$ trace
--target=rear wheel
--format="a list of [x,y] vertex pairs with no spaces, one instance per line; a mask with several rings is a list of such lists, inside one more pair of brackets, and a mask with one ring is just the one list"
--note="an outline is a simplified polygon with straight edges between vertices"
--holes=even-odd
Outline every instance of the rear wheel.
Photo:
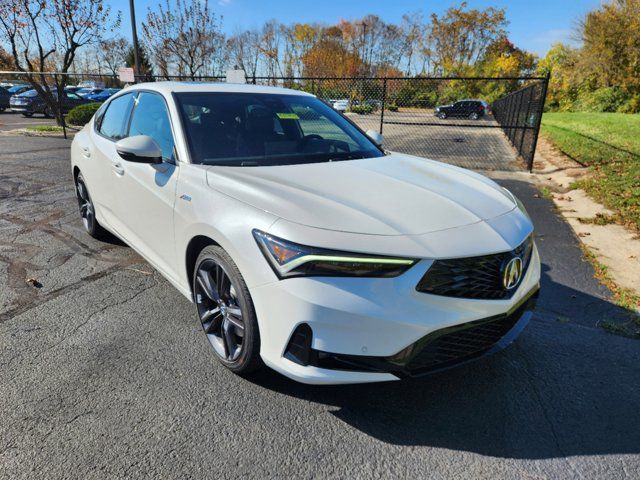
[[52,118],[53,116],[50,107],[47,106],[44,111],[43,114],[45,118]]
[[249,291],[235,263],[221,247],[212,245],[203,249],[197,259],[192,281],[197,310],[203,329],[219,361],[236,374],[247,374],[261,367],[262,363],[259,352],[260,348],[260,338],[256,315]]
[[84,179],[81,173],[79,173],[75,180],[77,198],[82,222],[88,234],[97,239],[103,238],[106,234],[106,232],[98,222],[96,218],[94,205],[90,196]]
[[469,116],[469,118],[473,120],[477,120],[479,118],[479,114],[476,112],[472,112]]

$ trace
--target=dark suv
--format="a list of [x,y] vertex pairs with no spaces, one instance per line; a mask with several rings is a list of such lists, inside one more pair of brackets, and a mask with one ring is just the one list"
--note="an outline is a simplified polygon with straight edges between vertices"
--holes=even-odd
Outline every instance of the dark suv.
[[454,103],[454,104],[436,107],[434,112],[436,116],[442,119],[450,117],[455,117],[468,118],[476,120],[488,113],[489,113],[489,107],[486,102],[479,100],[462,100]]
[[[53,115],[43,98],[38,94],[36,90],[30,90],[21,94],[12,96],[10,100],[10,106],[12,111],[22,113],[23,116],[30,117],[36,113],[41,113],[48,118],[52,117]],[[61,104],[63,113],[69,113],[67,112],[76,106],[90,102],[73,93],[65,91]],[[53,92],[54,97],[57,97],[57,92]]]

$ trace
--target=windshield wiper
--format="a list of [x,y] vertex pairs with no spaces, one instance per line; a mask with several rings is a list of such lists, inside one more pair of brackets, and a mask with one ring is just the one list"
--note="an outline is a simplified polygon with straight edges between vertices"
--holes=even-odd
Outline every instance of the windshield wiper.
[[329,162],[342,161],[346,160],[361,159],[365,158],[364,154],[358,153],[349,153],[351,154],[346,154],[343,156],[331,158],[328,159]]

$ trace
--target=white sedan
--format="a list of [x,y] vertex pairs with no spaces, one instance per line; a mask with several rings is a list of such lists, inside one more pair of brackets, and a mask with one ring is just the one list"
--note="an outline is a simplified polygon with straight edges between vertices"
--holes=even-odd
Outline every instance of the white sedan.
[[243,375],[265,364],[291,378],[308,383],[350,383],[394,380],[447,368],[498,350],[512,341],[528,321],[539,286],[540,262],[532,234],[533,226],[522,204],[508,191],[479,174],[438,162],[382,150],[380,134],[360,131],[353,123],[312,95],[293,90],[245,85],[160,82],[136,85],[111,97],[72,142],[71,160],[81,217],[88,234],[100,238],[107,230],[129,244],[196,305],[200,322],[217,358],[232,371]]

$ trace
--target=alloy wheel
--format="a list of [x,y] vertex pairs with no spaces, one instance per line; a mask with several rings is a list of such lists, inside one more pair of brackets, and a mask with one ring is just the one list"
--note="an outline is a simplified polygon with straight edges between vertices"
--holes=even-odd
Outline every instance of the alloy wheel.
[[76,182],[77,199],[78,201],[80,213],[85,229],[89,232],[91,232],[95,221],[95,211],[86,186],[80,177]]
[[205,259],[198,267],[196,276],[195,289],[195,294],[198,312],[203,328],[210,343],[219,357],[226,362],[235,362],[240,356],[243,350],[245,333],[245,324],[236,289],[224,268],[213,259]]

